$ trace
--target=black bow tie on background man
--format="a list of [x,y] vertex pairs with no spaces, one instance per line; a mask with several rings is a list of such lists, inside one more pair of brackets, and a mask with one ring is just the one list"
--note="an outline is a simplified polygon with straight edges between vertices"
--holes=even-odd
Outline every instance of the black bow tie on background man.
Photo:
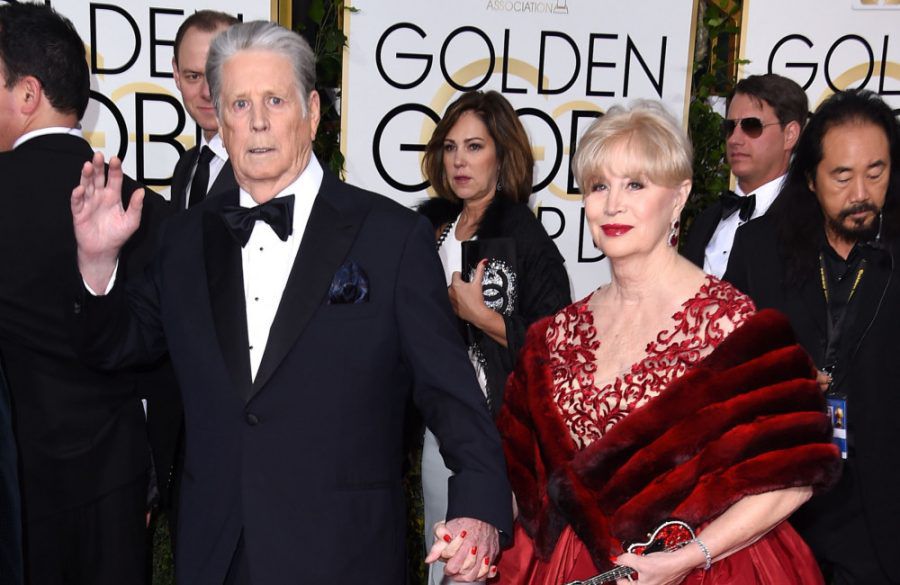
[[293,229],[294,194],[272,199],[264,203],[251,208],[236,206],[227,206],[222,209],[223,219],[237,241],[244,247],[250,238],[257,221],[265,221],[282,241],[286,241]]
[[722,212],[721,220],[725,220],[739,210],[739,218],[746,223],[752,216],[755,208],[755,195],[751,195],[741,196],[731,191],[727,191],[721,196]]

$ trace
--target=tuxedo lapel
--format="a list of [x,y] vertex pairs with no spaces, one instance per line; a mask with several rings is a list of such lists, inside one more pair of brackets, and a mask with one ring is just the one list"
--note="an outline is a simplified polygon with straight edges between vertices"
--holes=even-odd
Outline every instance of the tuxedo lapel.
[[242,398],[248,401],[251,394],[251,381],[246,313],[241,252],[241,247],[228,230],[220,214],[221,206],[228,204],[238,204],[238,189],[222,194],[218,205],[210,205],[204,210],[203,221],[204,253],[209,294],[217,338],[227,368],[235,388]]
[[170,201],[177,210],[182,210],[186,208],[186,192],[188,179],[199,155],[199,149],[195,146],[184,153],[179,159],[174,170],[172,180],[170,191]]
[[225,162],[223,167],[217,176],[215,180],[208,190],[207,197],[211,197],[219,195],[233,189],[238,188],[234,175],[230,160]]
[[314,204],[295,260],[270,331],[265,351],[252,387],[251,398],[266,384],[304,330],[309,320],[324,301],[335,273],[345,260],[357,233],[368,211],[368,205],[350,205],[343,184],[330,174],[326,172],[318,195]]

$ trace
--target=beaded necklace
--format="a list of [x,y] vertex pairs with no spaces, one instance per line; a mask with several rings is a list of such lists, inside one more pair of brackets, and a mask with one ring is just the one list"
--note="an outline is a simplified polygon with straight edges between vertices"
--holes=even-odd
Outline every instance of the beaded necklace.
[[442,231],[436,243],[436,250],[439,250],[453,228],[455,224],[459,217],[459,215],[446,225]]

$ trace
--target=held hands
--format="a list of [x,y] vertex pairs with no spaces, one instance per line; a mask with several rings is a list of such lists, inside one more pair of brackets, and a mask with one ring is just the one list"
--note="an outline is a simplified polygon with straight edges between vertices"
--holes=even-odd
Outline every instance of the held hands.
[[144,196],[144,189],[137,189],[132,196],[127,211],[123,208],[121,195],[123,178],[121,161],[114,157],[109,162],[108,182],[105,177],[103,155],[97,152],[91,161],[85,163],[82,169],[80,183],[72,192],[71,205],[77,248],[79,268],[84,279],[93,290],[102,293],[105,289],[114,270],[120,249],[139,226]]
[[453,273],[451,283],[448,289],[449,296],[452,307],[457,316],[481,329],[481,323],[493,312],[484,303],[482,284],[487,260],[483,260],[478,263],[474,276],[470,282],[465,282],[458,271]]
[[470,518],[457,518],[449,521],[437,523],[434,528],[435,542],[424,561],[429,564],[439,560],[446,561],[445,573],[455,581],[462,582],[472,582],[494,577],[497,572],[496,566],[492,564],[499,551],[499,537],[497,529],[485,522]]

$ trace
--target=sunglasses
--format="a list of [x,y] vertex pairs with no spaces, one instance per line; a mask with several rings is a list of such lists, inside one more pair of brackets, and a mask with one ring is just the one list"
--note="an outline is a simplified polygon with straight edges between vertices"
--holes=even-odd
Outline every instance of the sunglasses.
[[743,133],[752,139],[758,138],[762,133],[766,126],[780,125],[780,122],[767,123],[763,123],[761,119],[757,117],[747,117],[738,119],[724,119],[722,125],[722,130],[726,139],[730,137],[734,132],[737,126],[739,125]]

